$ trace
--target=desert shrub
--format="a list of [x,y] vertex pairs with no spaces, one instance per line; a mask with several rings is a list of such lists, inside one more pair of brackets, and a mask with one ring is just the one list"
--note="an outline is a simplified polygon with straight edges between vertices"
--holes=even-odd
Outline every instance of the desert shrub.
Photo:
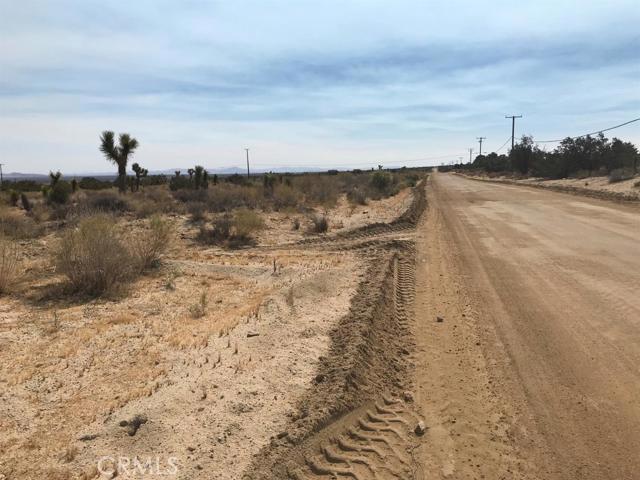
[[0,235],[0,294],[7,292],[11,286],[16,280],[18,273],[18,248],[16,242],[1,234]]
[[325,215],[316,214],[311,216],[312,227],[311,231],[315,233],[324,233],[328,231],[329,227],[328,221]]
[[206,291],[202,291],[200,295],[198,300],[199,301],[189,306],[189,311],[191,315],[194,319],[200,318],[206,315],[208,303],[208,299]]
[[207,190],[183,189],[179,190],[173,191],[172,196],[177,200],[184,203],[195,202],[206,202],[208,197]]
[[203,202],[191,202],[186,204],[186,208],[192,222],[197,223],[203,221],[206,217],[206,204]]
[[371,176],[370,183],[372,187],[380,192],[384,192],[388,190],[392,183],[392,176],[387,172],[377,171]]
[[215,212],[224,212],[243,207],[250,208],[256,208],[263,200],[257,189],[250,186],[241,186],[233,184],[219,184],[213,188],[208,189],[207,205],[210,211]]
[[18,192],[17,191],[13,189],[9,191],[9,205],[14,207],[17,206],[17,203],[20,197]]
[[86,206],[91,210],[98,212],[118,214],[132,210],[130,206],[123,196],[114,192],[100,192],[88,196],[85,202]]
[[67,204],[62,204],[54,203],[50,204],[49,213],[49,219],[54,220],[63,221],[75,216],[74,212],[80,209],[79,208],[75,208],[71,205]]
[[275,187],[273,191],[273,205],[276,210],[279,210],[285,208],[294,208],[300,204],[302,197],[299,191],[296,190],[290,186],[285,184],[280,184]]
[[640,181],[635,181],[637,182],[634,182],[633,186],[636,188],[640,188]]
[[9,180],[5,179],[2,183],[2,190],[15,190],[19,192],[35,192],[40,191],[42,185],[41,182],[36,181],[32,180]]
[[72,192],[72,188],[69,182],[62,180],[58,179],[51,186],[48,192],[47,198],[50,203],[61,205],[67,203]]
[[617,168],[619,169],[615,169],[610,172],[608,177],[609,183],[615,183],[627,180],[633,177],[633,175],[627,172],[622,168]]
[[23,208],[26,212],[31,212],[33,207],[29,199],[25,193],[21,193],[20,197]]
[[264,223],[261,217],[255,212],[245,209],[240,209],[232,216],[227,213],[215,219],[212,223],[212,228],[208,228],[204,225],[201,226],[199,240],[205,243],[219,245],[223,245],[231,248],[235,248],[244,245],[251,244],[254,240],[252,235],[264,227]]
[[164,188],[160,187],[161,188],[148,188],[138,195],[132,201],[132,206],[138,218],[147,218],[157,214],[165,214],[175,212],[176,210],[180,210],[171,194]]
[[176,175],[171,177],[169,181],[169,187],[171,191],[177,191],[187,189],[194,189],[194,184],[192,180],[189,176],[181,175]]
[[79,188],[85,190],[98,190],[109,189],[113,187],[113,182],[109,181],[104,181],[97,179],[93,177],[82,177],[78,183]]
[[293,230],[297,230],[296,231],[300,229],[300,222],[299,218],[295,218],[292,225]]
[[77,228],[65,231],[57,248],[54,252],[54,258],[57,271],[67,277],[74,291],[95,295],[104,293],[112,289],[118,284],[130,278],[132,273],[132,259],[125,243],[118,233],[113,218],[105,215],[98,215],[81,220]]
[[331,207],[336,205],[339,194],[339,188],[338,183],[335,178],[328,178],[327,176],[317,175],[304,175],[297,178],[294,184],[299,191],[304,192],[305,200],[309,203],[315,205],[321,205],[327,207]]
[[231,236],[231,233],[233,224],[231,216],[228,214],[224,214],[224,215],[213,220],[212,224],[212,228],[208,228],[204,225],[201,226],[198,238],[202,242],[210,244],[220,244],[228,241]]
[[162,254],[169,248],[174,231],[174,226],[171,222],[156,215],[149,220],[148,228],[129,239],[129,248],[131,256],[133,260],[133,268],[137,271],[141,272],[158,266],[160,262]]
[[264,228],[264,221],[260,215],[253,211],[245,209],[241,209],[235,212],[233,220],[234,234],[239,239],[248,239],[256,232]]
[[358,188],[354,188],[347,193],[347,198],[349,202],[355,205],[367,205],[367,198],[366,194],[363,190]]
[[0,234],[15,239],[26,239],[38,237],[42,232],[42,228],[39,227],[32,218],[25,216],[21,211],[12,211],[5,207],[0,209]]
[[245,185],[249,183],[250,183],[250,181],[246,176],[237,174],[233,174],[224,178],[224,180],[228,183],[234,184],[237,185]]
[[40,202],[37,202],[32,205],[31,209],[28,213],[29,217],[37,224],[41,223],[50,219],[50,211],[44,203]]

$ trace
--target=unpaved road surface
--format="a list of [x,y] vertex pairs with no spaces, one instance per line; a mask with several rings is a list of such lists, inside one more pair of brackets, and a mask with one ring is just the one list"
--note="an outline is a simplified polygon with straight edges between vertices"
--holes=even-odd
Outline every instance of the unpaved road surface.
[[546,191],[474,181],[454,175],[433,174],[428,187],[428,210],[418,228],[416,243],[416,404],[430,428],[418,448],[418,478],[447,478],[640,479],[640,211],[637,206],[626,206]]

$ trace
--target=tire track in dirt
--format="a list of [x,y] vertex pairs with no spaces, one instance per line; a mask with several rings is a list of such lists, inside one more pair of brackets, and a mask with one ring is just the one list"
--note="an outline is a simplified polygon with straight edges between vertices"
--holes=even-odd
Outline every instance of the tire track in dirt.
[[272,480],[296,479],[301,480],[346,478],[361,479],[413,479],[416,468],[412,453],[419,441],[414,430],[420,419],[413,403],[412,378],[414,340],[415,247],[412,239],[399,239],[386,234],[413,228],[426,206],[424,183],[419,183],[415,190],[412,205],[399,219],[385,227],[375,225],[297,246],[339,249],[356,249],[371,261],[348,312],[331,334],[331,346],[328,355],[322,358],[312,385],[302,399],[289,427],[259,453],[242,478]]

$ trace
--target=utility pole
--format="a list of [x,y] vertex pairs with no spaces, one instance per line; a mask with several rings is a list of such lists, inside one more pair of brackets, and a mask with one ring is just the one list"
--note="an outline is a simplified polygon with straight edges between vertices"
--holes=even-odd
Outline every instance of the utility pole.
[[473,148],[469,148],[468,151],[469,149],[469,163],[472,163],[472,156]]
[[246,154],[247,172],[247,178],[251,177],[250,176],[249,159],[249,148],[245,148]]
[[482,143],[485,138],[486,140],[486,137],[477,137],[477,138],[479,142],[479,155],[482,155]]
[[522,118],[522,115],[512,115],[510,116],[505,116],[505,118],[511,118],[512,120],[512,128],[511,145],[511,149],[515,148],[514,147],[515,129],[515,119],[518,118]]

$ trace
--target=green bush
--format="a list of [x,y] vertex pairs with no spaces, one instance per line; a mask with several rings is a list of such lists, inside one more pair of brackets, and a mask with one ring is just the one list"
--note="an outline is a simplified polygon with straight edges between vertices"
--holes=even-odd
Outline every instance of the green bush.
[[104,181],[97,179],[93,177],[83,177],[78,183],[79,188],[85,190],[98,190],[109,189],[113,187],[113,182],[109,181]]
[[70,183],[66,181],[62,180],[56,180],[54,184],[50,188],[48,192],[47,198],[50,203],[61,205],[67,203],[72,192],[72,188]]

